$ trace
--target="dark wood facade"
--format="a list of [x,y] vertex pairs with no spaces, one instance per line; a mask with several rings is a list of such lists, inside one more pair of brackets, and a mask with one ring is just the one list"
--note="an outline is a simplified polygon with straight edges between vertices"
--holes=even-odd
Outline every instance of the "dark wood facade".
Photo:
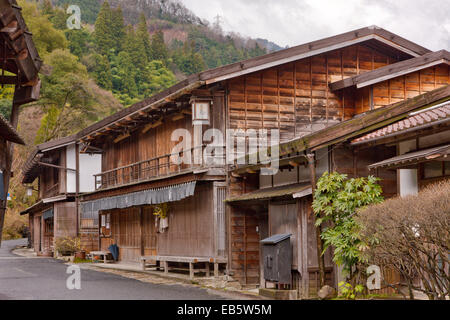
[[[329,138],[337,143],[325,143],[326,147],[310,147],[316,150],[315,160],[316,174],[318,178],[322,174],[320,159],[328,158],[328,170],[346,174],[350,177],[365,177],[371,174],[380,178],[384,197],[388,198],[416,193],[430,184],[450,178],[450,165],[448,161],[449,148],[444,147],[450,143],[449,121],[450,117],[450,85],[441,88],[395,105],[399,109],[409,107],[401,114],[391,114],[389,106],[380,109],[379,115],[383,120],[369,130],[371,113],[360,116],[361,121],[367,124],[361,132],[357,127],[348,132],[342,130]],[[282,198],[279,193],[271,199],[249,200],[232,204],[230,210],[232,229],[235,224],[233,220],[245,221],[247,216],[250,220],[254,212],[266,222],[258,222],[261,230],[259,239],[281,233],[293,234],[292,243],[294,261],[292,267],[292,287],[297,289],[302,297],[314,296],[319,288],[317,284],[317,259],[314,220],[310,204],[311,196],[305,196],[297,201],[288,193]],[[244,283],[256,283],[261,272],[257,274],[252,270],[258,270],[256,264],[250,267],[239,245],[247,236],[245,227],[240,234],[232,235],[230,242],[230,249],[233,269],[237,278]],[[250,193],[262,188],[267,188],[267,182],[257,178],[259,171],[253,166],[251,170],[243,171],[237,168],[233,172],[231,180],[235,195]],[[301,182],[302,178],[308,180],[309,169],[300,164],[304,154],[297,155],[299,161],[295,161],[295,151],[289,165],[285,165],[278,174],[279,178],[273,177],[268,187],[274,189],[276,180],[286,185]],[[392,167],[375,164],[409,153],[420,152],[440,147],[445,149],[435,155],[408,162],[398,160]],[[341,276],[339,270],[328,261],[326,256],[326,282],[336,287]],[[389,269],[382,269],[383,277],[387,282],[392,284],[401,282],[401,276]],[[395,291],[390,288],[384,288],[374,293],[391,294]],[[254,247],[248,252],[256,257],[260,252],[258,247]],[[270,216],[274,206],[279,208],[275,220]],[[352,125],[352,121],[335,126],[344,129],[345,124]],[[290,176],[286,176],[285,172],[294,172]],[[269,227],[260,227],[268,223]],[[308,266],[304,270],[301,265]]]
[[385,52],[381,52],[364,45],[354,45],[341,49],[332,51],[283,65],[229,80],[228,85],[229,127],[245,129],[279,129],[283,141],[307,134],[340,121],[346,120],[361,112],[355,103],[356,97],[350,92],[332,92],[329,87],[330,83],[367,72],[397,62],[397,56]]
[[[315,294],[319,288],[319,266],[316,250],[316,232],[311,205],[311,193],[294,198],[292,194],[277,194],[264,199],[241,201],[225,206],[224,200],[265,189],[283,188],[292,184],[311,184],[310,168],[305,166],[305,154],[315,154],[315,172],[318,177],[327,169],[345,173],[352,177],[368,176],[368,164],[396,155],[395,145],[378,145],[369,151],[356,148],[337,140],[386,120],[414,110],[410,105],[390,105],[397,102],[412,98],[450,83],[449,65],[445,63],[426,68],[360,88],[352,86],[334,90],[332,84],[353,77],[366,74],[429,53],[426,49],[376,27],[370,27],[191,76],[181,83],[99,122],[77,134],[75,138],[84,152],[98,152],[102,154],[101,170],[92,178],[96,185],[96,191],[77,198],[83,204],[119,197],[129,197],[138,192],[167,188],[190,182],[196,182],[195,194],[181,200],[169,202],[168,229],[161,233],[155,225],[154,205],[125,205],[120,209],[94,210],[88,214],[81,212],[79,229],[83,248],[88,251],[105,250],[112,244],[119,245],[120,261],[137,263],[144,257],[172,256],[176,260],[192,258],[222,259],[227,262],[227,273],[245,286],[264,286],[260,241],[269,236],[280,233],[290,233],[293,251],[292,286],[305,298]],[[227,129],[279,129],[281,139],[281,156],[285,161],[279,174],[271,178],[270,184],[259,176],[259,170],[246,167],[235,169],[235,165],[173,164],[173,148],[182,140],[172,141],[172,133],[181,128],[190,135],[192,146],[183,152],[194,153],[197,126],[193,125],[192,103],[197,100],[209,102],[210,123],[201,127],[203,133],[208,129],[219,129],[225,138]],[[389,170],[377,169],[373,174],[381,177],[386,198],[397,195],[397,174]],[[325,262],[327,284],[335,285],[341,275],[331,261],[331,253],[327,252]],[[49,191],[62,180],[58,173],[49,169],[43,180],[41,188]],[[64,157],[54,157],[59,166],[65,166]],[[205,151],[204,141],[198,144],[200,152]],[[375,111],[389,108],[387,115]],[[360,120],[367,111],[368,119]],[[65,192],[59,184],[59,192]]]
[[220,217],[216,216],[213,192],[216,190],[213,182],[206,182],[197,186],[195,196],[169,204],[168,223],[169,227],[166,231],[161,233],[155,223],[154,206],[143,206],[112,210],[101,211],[101,216],[105,216],[110,225],[106,231],[100,219],[100,243],[99,248],[106,251],[111,244],[117,244],[119,248],[120,261],[135,263],[140,263],[141,256],[163,256],[196,257],[223,258],[225,253],[225,247],[220,248],[217,230]]

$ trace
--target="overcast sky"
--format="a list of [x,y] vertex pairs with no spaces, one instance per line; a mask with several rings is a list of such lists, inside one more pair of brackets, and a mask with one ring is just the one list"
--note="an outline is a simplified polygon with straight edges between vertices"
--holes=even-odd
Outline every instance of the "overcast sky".
[[450,0],[179,0],[197,15],[212,22],[217,15],[222,16],[222,28],[226,31],[233,31],[245,36],[264,38],[274,42],[281,46],[293,46],[367,26],[376,25],[397,34],[421,45],[431,50],[445,49],[450,50]]

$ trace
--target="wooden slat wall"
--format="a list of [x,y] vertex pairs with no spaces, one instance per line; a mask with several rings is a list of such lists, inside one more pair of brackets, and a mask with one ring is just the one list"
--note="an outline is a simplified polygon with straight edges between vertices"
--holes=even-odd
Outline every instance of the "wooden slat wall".
[[231,218],[231,246],[230,250],[231,254],[231,268],[233,271],[233,279],[237,280],[244,285],[255,285],[260,283],[260,240],[260,236],[257,230],[257,226],[261,231],[261,220],[268,220],[267,213],[263,215],[247,210],[234,210],[233,214]]
[[158,255],[167,256],[165,255],[178,256],[203,257],[215,257],[214,246],[214,226],[213,203],[213,183],[205,183],[203,184],[197,184],[194,196],[180,201],[169,204],[169,227],[165,233],[158,234],[157,245]]
[[349,47],[269,69],[233,79],[228,82],[228,93],[229,124],[230,128],[253,129],[280,129],[282,141],[309,133],[331,123],[352,117],[355,112],[352,94],[346,93],[332,93],[328,87],[329,83],[375,69],[397,61],[391,57],[361,45],[355,45]]
[[82,249],[89,253],[89,252],[93,251],[97,251],[100,249],[98,244],[99,238],[98,230],[97,228],[93,228],[89,229],[85,228],[80,230],[81,246]]
[[444,64],[424,69],[413,73],[388,80],[357,90],[355,104],[357,113],[365,112],[371,109],[370,97],[371,95],[370,91],[373,90],[373,105],[374,109],[378,108],[411,98],[450,84],[450,66]]
[[111,213],[111,218],[110,222],[111,226],[111,238],[101,238],[101,250],[107,251],[109,246],[113,243],[117,244],[119,248],[119,261],[138,263],[140,262],[141,252],[140,248],[141,244],[140,237],[140,223],[139,208],[129,208],[125,209],[115,210],[102,213]]
[[54,206],[55,214],[54,212],[55,222],[55,238],[64,237],[77,237],[77,226],[78,222],[77,219],[76,206],[75,202],[61,202],[59,203],[55,203]]
[[369,149],[359,150],[355,150],[342,147],[335,147],[332,152],[332,166],[331,170],[346,174],[350,177],[366,177],[370,174],[383,179],[379,182],[383,189],[383,195],[386,199],[397,195],[397,176],[396,171],[384,169],[378,169],[370,172],[367,167],[369,165],[396,156],[396,147],[377,146]]
[[33,238],[34,250],[35,252],[39,252],[41,241],[41,225],[42,215],[34,215],[33,218],[34,219],[33,226],[34,227],[33,232]]
[[157,233],[152,207],[139,207],[101,212],[111,214],[111,238],[102,239],[101,249],[106,250],[111,243],[115,243],[119,246],[120,260],[130,262],[139,262],[141,255],[140,209],[143,208],[143,221],[144,255],[151,255],[205,257],[215,257],[214,244],[213,189],[213,183],[197,184],[195,195],[187,199],[169,204],[169,227],[165,233]]
[[[112,136],[103,146],[104,154],[102,164],[102,170],[106,171],[138,162],[166,155],[172,153],[173,148],[179,142],[171,142],[171,134],[177,129],[185,129],[190,132],[191,136],[193,135],[192,115],[186,115],[183,119],[173,121],[170,116],[165,118],[162,125],[156,128],[151,129],[143,135],[142,130],[145,124],[141,125],[139,130],[134,131],[130,137],[118,143],[114,143]],[[211,112],[211,127],[220,129],[223,133],[225,126],[224,97],[223,92],[216,92],[213,96],[213,104]],[[206,131],[209,127],[204,125],[203,129]]]
[[142,135],[142,129],[134,132],[130,137],[120,142],[115,143],[110,139],[103,147],[105,152],[103,157],[102,170],[106,171],[131,164],[141,161],[151,159],[171,153],[173,148],[178,142],[171,142],[171,136],[173,131],[180,128],[184,128],[192,133],[192,124],[190,116],[187,115],[183,120],[173,121],[169,119],[160,126],[150,130],[146,133]]
[[[109,246],[113,243],[117,244],[119,248],[119,260],[126,262],[139,263],[141,255],[141,242],[140,211],[141,207],[136,207],[134,208],[106,211],[102,213],[111,213],[111,238],[101,238],[101,250],[107,251]],[[155,220],[152,208],[150,207],[142,207],[143,221],[142,227],[143,233],[144,255],[156,255],[156,236]]]
[[[49,194],[48,195],[47,190],[55,185],[55,184],[60,182],[59,178],[60,176],[59,171],[63,171],[56,168],[44,167],[40,176],[40,198],[48,198],[52,196],[55,196],[55,194]],[[57,191],[61,191],[60,189]]]
[[157,232],[155,224],[155,217],[153,213],[153,209],[150,207],[144,207],[143,210],[143,226],[144,250],[144,255],[146,256],[157,255]]

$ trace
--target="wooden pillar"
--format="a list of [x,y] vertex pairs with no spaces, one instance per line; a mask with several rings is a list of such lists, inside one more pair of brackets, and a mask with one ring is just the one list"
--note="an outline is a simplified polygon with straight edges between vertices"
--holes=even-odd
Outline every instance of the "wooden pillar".
[[140,232],[140,253],[142,257],[145,255],[145,246],[144,227],[144,211],[142,206],[140,207],[139,208],[139,214],[140,222],[139,226]]
[[101,245],[102,241],[100,240],[102,239],[101,236],[101,215],[99,211],[98,213],[98,231],[97,229],[98,235],[98,250],[100,251],[102,250]]
[[309,202],[306,198],[303,198],[298,201],[298,242],[300,250],[298,254],[301,254],[301,266],[299,266],[301,274],[301,299],[309,299],[309,282],[308,259],[308,237],[307,233],[308,229],[308,209],[311,209]]
[[210,266],[209,262],[205,262],[205,269],[206,277],[210,277]]
[[191,280],[194,279],[194,263],[190,262],[189,265],[189,275]]
[[[322,230],[321,226],[317,226],[316,229],[317,254],[318,260],[320,287],[319,289],[325,285],[325,262],[324,255],[322,255],[323,249],[323,243],[321,237]],[[313,153],[309,153],[307,156],[309,168],[310,168],[310,173],[313,198],[315,193],[316,185],[316,175],[315,160],[315,156]]]
[[219,277],[219,265],[218,263],[214,263],[214,277],[217,278]]

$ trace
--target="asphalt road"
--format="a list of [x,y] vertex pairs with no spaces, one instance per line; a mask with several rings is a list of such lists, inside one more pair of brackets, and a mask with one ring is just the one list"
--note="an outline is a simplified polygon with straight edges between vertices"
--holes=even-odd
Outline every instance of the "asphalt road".
[[68,266],[61,261],[48,258],[26,258],[15,255],[10,251],[17,246],[26,244],[26,240],[15,240],[13,241],[4,241],[0,250],[0,300],[104,300],[116,300],[120,299],[127,300],[208,300],[223,299],[219,296],[211,294],[205,290],[197,287],[178,285],[167,285],[146,283],[112,274],[82,269],[81,274],[81,290],[68,290],[66,284],[67,279],[70,275],[66,273]]

